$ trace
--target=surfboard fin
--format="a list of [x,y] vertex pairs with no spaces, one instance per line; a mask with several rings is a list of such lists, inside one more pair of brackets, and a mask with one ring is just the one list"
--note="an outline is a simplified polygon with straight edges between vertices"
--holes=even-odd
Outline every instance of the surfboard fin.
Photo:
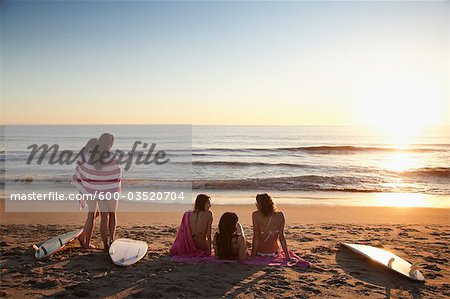
[[138,253],[137,251],[136,258],[138,258],[139,257],[140,249],[139,247]]
[[395,260],[395,259],[393,256],[388,262],[388,267],[391,268],[392,268],[392,265]]
[[35,251],[39,251],[40,249],[37,245],[33,244],[32,246]]
[[414,262],[411,266],[410,270],[409,272],[411,273],[417,270],[418,270],[419,266],[420,266],[420,262]]

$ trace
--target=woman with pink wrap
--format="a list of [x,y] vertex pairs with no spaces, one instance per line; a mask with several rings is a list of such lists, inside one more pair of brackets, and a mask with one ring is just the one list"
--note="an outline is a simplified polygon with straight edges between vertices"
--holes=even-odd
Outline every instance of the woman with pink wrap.
[[209,196],[205,194],[199,194],[196,199],[193,211],[186,211],[183,216],[182,221],[175,240],[170,249],[170,254],[176,256],[207,256],[211,255],[211,228],[213,220],[213,215],[211,211],[209,211],[211,205]]

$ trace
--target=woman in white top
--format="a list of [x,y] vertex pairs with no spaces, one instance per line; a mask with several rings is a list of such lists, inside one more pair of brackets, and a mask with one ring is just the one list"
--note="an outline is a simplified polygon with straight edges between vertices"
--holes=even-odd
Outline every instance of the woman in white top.
[[279,251],[279,247],[278,240],[280,243],[283,251],[287,260],[290,260],[290,256],[286,241],[284,234],[285,220],[283,212],[277,210],[270,196],[266,193],[256,195],[256,201],[257,211],[253,212],[252,216],[253,226],[252,256],[267,256],[274,257],[278,255]]

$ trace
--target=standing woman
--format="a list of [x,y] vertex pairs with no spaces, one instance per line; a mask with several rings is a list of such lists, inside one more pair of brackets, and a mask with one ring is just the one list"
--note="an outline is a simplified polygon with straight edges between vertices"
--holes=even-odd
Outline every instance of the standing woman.
[[91,194],[97,193],[97,200],[99,205],[101,217],[100,229],[105,251],[109,249],[110,244],[114,241],[117,220],[116,217],[116,213],[118,202],[115,198],[119,198],[115,194],[121,192],[121,170],[118,161],[117,156],[113,153],[110,150],[114,142],[114,136],[108,133],[103,133],[98,140],[98,145],[91,156],[90,164],[92,164],[91,171],[91,181],[87,184],[88,190]]
[[287,260],[291,259],[284,234],[285,221],[284,214],[276,208],[271,197],[266,193],[256,195],[256,201],[257,211],[253,212],[252,216],[253,228],[252,256],[276,257],[279,253],[279,246],[278,241],[280,242],[284,255]]
[[[71,182],[78,189],[80,194],[85,194],[89,193],[85,188],[85,182],[89,180],[89,175],[90,177],[88,162],[93,151],[96,147],[98,143],[98,138],[91,138],[85,146],[80,152],[80,155],[77,161],[77,165],[73,176]],[[85,200],[82,198],[79,202],[80,210],[85,208],[86,204],[88,207],[88,212],[82,234],[78,237],[81,247],[87,249],[93,249],[96,247],[90,244],[94,226],[94,221],[99,215],[97,201],[93,200],[87,200],[87,205]]]

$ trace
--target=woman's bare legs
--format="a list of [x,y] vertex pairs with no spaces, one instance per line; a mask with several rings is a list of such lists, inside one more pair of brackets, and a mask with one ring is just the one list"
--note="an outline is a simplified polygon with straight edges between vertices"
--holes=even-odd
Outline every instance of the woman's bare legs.
[[112,200],[108,202],[109,212],[109,240],[111,244],[115,239],[115,234],[117,222],[117,218],[116,213],[118,205],[118,201],[116,200]]
[[109,212],[109,242],[111,243],[113,242],[115,238],[116,222],[116,213],[114,212]]
[[110,243],[114,240],[115,236],[116,224],[117,221],[116,216],[116,212],[118,201],[114,200],[109,201],[100,201],[99,205],[101,213],[101,233],[105,250],[108,250]]
[[101,212],[101,220],[100,227],[101,235],[103,242],[105,252],[109,248],[108,235],[109,213],[107,212]]
[[81,247],[84,248],[94,248],[96,247],[90,244],[93,232],[95,219],[99,216],[98,207],[97,202],[94,200],[89,200],[88,202],[87,200],[88,211],[87,216],[84,227],[83,226],[83,231],[78,238]]
[[92,200],[88,202],[88,214],[85,225],[83,233],[85,234],[84,244],[81,246],[84,248],[94,248],[96,247],[90,244],[94,228],[94,224],[95,220],[98,215],[98,211],[97,210],[98,208],[97,201]]

